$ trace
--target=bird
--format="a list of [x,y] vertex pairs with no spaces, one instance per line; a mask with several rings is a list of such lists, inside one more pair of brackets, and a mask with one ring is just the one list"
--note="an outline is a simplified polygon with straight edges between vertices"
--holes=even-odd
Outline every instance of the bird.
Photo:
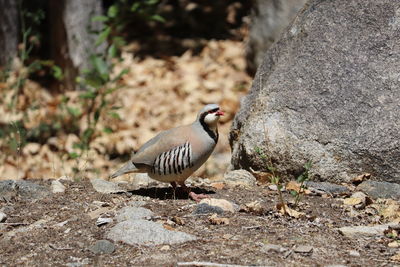
[[177,185],[180,185],[185,192],[187,192],[190,198],[197,202],[204,198],[208,198],[207,195],[194,193],[185,184],[185,180],[204,164],[211,154],[216,146],[219,137],[218,130],[218,122],[220,118],[224,113],[217,104],[206,104],[198,113],[196,120],[190,124],[166,130],[161,132],[141,146],[136,153],[132,155],[131,159],[118,170],[109,177],[112,179],[122,175],[132,173],[146,173],[153,179],[162,182],[170,183],[175,191]]

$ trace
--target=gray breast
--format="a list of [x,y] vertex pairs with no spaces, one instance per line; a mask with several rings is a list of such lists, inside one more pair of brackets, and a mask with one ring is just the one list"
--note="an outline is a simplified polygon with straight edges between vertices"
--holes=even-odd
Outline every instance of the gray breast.
[[153,164],[151,171],[153,174],[164,175],[173,175],[182,174],[183,170],[184,170],[193,166],[192,159],[192,149],[190,143],[186,141],[183,145],[175,147],[168,151],[164,152],[157,156]]

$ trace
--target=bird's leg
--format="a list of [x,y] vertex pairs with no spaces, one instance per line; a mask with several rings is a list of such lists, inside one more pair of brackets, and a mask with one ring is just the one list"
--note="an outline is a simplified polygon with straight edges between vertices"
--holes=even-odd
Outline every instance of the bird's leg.
[[200,202],[201,199],[209,198],[209,196],[204,194],[197,194],[193,192],[192,192],[190,188],[186,186],[184,182],[181,182],[179,183],[184,191],[188,193],[189,197],[193,199],[194,201],[199,202]]
[[173,182],[170,183],[173,188],[173,199],[176,200],[176,194],[175,194],[177,186],[177,183],[173,181]]

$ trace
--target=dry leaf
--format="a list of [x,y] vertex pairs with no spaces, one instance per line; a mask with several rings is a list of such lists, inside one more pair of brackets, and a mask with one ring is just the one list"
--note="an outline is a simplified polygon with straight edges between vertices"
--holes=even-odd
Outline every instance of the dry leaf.
[[229,219],[227,218],[221,218],[217,216],[219,215],[215,214],[214,214],[209,217],[209,219],[210,223],[216,225],[226,224],[225,225],[229,224]]
[[305,216],[305,213],[297,211],[288,207],[287,205],[283,206],[285,207],[284,209],[282,204],[281,206],[280,202],[278,205],[277,203],[277,208],[279,212],[283,215],[289,215],[289,216],[294,218],[298,218],[302,216]]
[[395,261],[400,262],[400,252],[390,258],[391,260]]
[[244,206],[240,209],[246,212],[253,212],[257,214],[262,214],[264,213],[264,209],[260,202],[258,201],[254,201],[249,203],[248,203],[244,205]]
[[182,218],[175,216],[172,218],[172,221],[176,223],[178,225],[185,225],[185,222]]

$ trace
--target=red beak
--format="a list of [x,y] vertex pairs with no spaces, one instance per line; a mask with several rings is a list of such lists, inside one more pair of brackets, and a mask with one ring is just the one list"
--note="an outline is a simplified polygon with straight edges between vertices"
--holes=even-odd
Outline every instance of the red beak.
[[224,112],[220,110],[219,109],[216,113],[217,116],[223,116],[224,114]]

